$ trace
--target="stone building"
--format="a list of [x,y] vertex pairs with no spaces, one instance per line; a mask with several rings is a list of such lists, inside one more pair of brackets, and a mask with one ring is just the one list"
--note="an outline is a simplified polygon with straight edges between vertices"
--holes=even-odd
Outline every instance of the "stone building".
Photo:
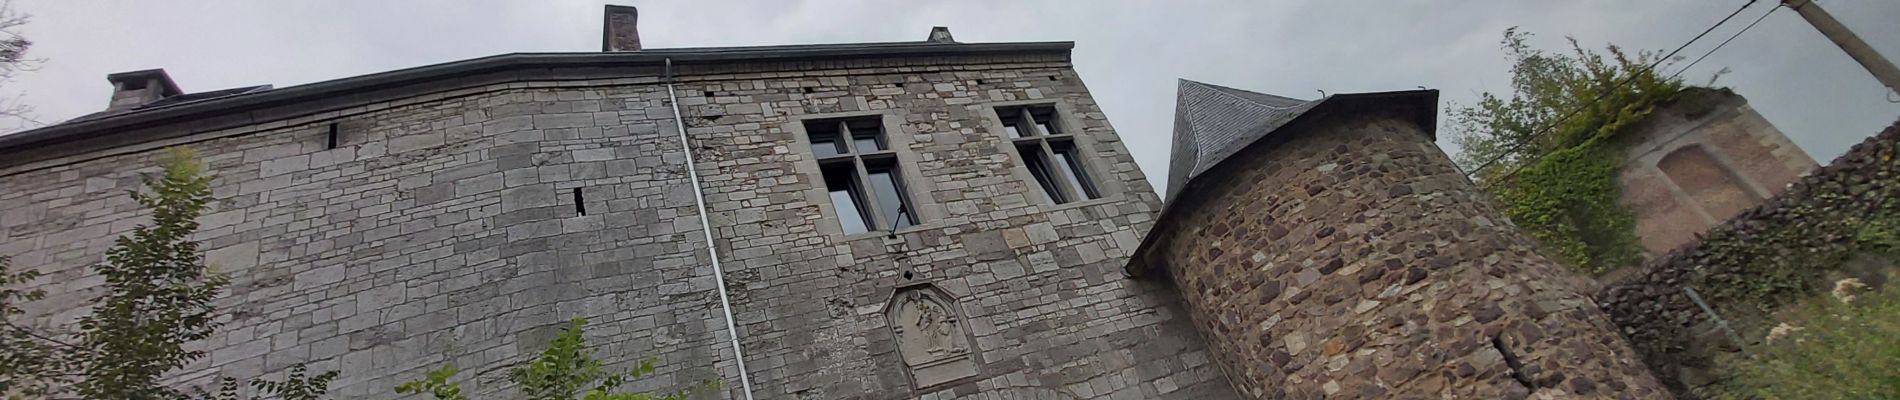
[[1689,88],[1671,102],[1660,106],[1645,119],[1623,129],[1618,138],[1630,143],[1620,181],[1623,188],[1622,203],[1635,214],[1639,243],[1652,257],[1697,240],[1695,236],[1784,191],[1787,186],[1819,165],[1747,104],[1746,99],[1725,89]]
[[103,282],[85,268],[99,261],[112,240],[147,219],[128,196],[165,146],[192,147],[213,170],[215,199],[197,236],[214,268],[232,274],[235,283],[218,304],[229,324],[202,346],[210,352],[175,380],[203,384],[218,376],[273,376],[295,362],[343,372],[333,392],[341,398],[395,398],[390,387],[450,361],[462,368],[464,389],[479,399],[503,396],[507,367],[531,357],[567,318],[584,316],[591,346],[615,366],[657,356],[660,370],[632,387],[666,391],[705,379],[724,379],[721,398],[1219,399],[1235,397],[1168,284],[1124,278],[1123,269],[1158,213],[1161,203],[1070,64],[1071,42],[958,43],[941,27],[919,42],[674,49],[642,49],[632,8],[609,7],[602,52],[508,54],[294,86],[186,92],[161,69],[114,74],[108,110],[44,128],[0,137],[0,254],[48,274],[35,284],[52,294],[32,310],[36,324],[69,325]]
[[1180,85],[1166,207],[1126,268],[1133,275],[1171,279],[1233,388],[1247,398],[1668,398],[1604,313],[1587,296],[1583,280],[1535,251],[1535,244],[1501,217],[1494,202],[1460,173],[1434,143],[1437,91],[1337,94],[1313,101],[1303,101],[1184,80]]

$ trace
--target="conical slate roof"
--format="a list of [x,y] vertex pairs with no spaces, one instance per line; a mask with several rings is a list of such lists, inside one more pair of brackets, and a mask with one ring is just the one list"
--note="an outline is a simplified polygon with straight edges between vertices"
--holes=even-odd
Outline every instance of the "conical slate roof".
[[1326,99],[1308,101],[1254,92],[1183,79],[1179,83],[1175,122],[1166,196],[1172,200],[1187,182],[1256,140],[1299,116]]
[[1262,139],[1290,126],[1295,127],[1284,134],[1298,134],[1312,129],[1302,129],[1293,124],[1303,119],[1326,120],[1327,116],[1366,116],[1375,115],[1409,121],[1417,125],[1429,140],[1436,140],[1437,91],[1426,89],[1385,92],[1333,94],[1317,100],[1306,101],[1187,80],[1180,80],[1165,203],[1153,227],[1146,233],[1123,271],[1130,276],[1141,276],[1160,262],[1151,259],[1169,236],[1184,222],[1182,215],[1201,204],[1192,199],[1204,192],[1206,184],[1197,180],[1217,181],[1217,176],[1233,173],[1232,168],[1218,168],[1222,162],[1242,151],[1269,151],[1262,146],[1252,146]]

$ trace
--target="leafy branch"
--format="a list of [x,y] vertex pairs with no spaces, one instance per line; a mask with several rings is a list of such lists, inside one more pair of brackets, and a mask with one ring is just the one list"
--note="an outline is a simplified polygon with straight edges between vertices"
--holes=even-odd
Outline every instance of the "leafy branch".
[[[683,400],[695,392],[716,389],[719,385],[719,381],[709,380],[677,392],[661,394],[615,391],[628,382],[655,371],[657,359],[649,358],[630,370],[621,373],[607,372],[600,361],[585,351],[585,339],[581,331],[587,319],[575,316],[536,358],[526,365],[509,370],[509,380],[516,385],[523,397],[534,400]],[[439,400],[466,400],[458,383],[448,380],[458,372],[453,364],[446,364],[441,368],[429,372],[424,378],[403,383],[393,389],[400,394],[426,393]]]
[[1510,97],[1484,92],[1475,106],[1453,108],[1451,116],[1460,133],[1452,139],[1462,147],[1457,162],[1468,170],[1477,170],[1480,186],[1496,196],[1508,216],[1568,263],[1590,274],[1601,273],[1640,260],[1640,250],[1636,245],[1633,214],[1620,205],[1621,187],[1618,178],[1621,171],[1623,145],[1614,138],[1623,128],[1648,116],[1655,106],[1672,100],[1685,88],[1678,79],[1662,76],[1647,67],[1661,56],[1647,50],[1632,55],[1613,45],[1607,48],[1607,55],[1582,48],[1574,38],[1569,39],[1570,53],[1551,53],[1529,47],[1531,34],[1508,28],[1500,44],[1513,63]]
[[[105,262],[91,266],[92,272],[105,279],[105,291],[93,299],[92,311],[78,320],[78,331],[70,335],[43,332],[19,321],[26,315],[20,304],[45,299],[42,289],[21,289],[40,276],[39,271],[0,272],[0,346],[0,393],[36,398],[64,396],[68,389],[84,399],[183,399],[195,397],[162,382],[165,375],[205,356],[205,350],[190,350],[184,345],[209,338],[220,327],[212,301],[223,294],[231,279],[208,269],[198,243],[191,239],[211,195],[209,174],[193,152],[182,148],[169,148],[159,156],[160,173],[143,177],[148,192],[131,191],[130,196],[152,215],[150,223],[137,226],[129,234],[119,237],[107,252]],[[303,365],[296,365],[285,381],[250,380],[253,389],[264,396],[288,400],[308,400],[321,398],[336,375],[335,371],[308,377]],[[236,379],[224,378],[218,394],[196,396],[226,400],[237,400],[239,389]],[[0,271],[9,260],[0,256]],[[57,338],[75,336],[77,342]]]

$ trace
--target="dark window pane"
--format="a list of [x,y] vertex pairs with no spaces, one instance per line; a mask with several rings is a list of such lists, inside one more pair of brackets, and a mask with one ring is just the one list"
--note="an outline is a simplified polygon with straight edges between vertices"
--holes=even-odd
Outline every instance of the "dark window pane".
[[1027,108],[1013,108],[1008,111],[1008,121],[1017,127],[1018,133],[1023,137],[1041,135],[1042,133],[1037,131],[1034,126],[1035,121]]
[[1055,122],[1055,114],[1052,108],[1042,107],[1044,108],[1030,109],[1025,113],[1034,123],[1038,129],[1038,134],[1047,135],[1057,135],[1062,133],[1058,128]]
[[843,153],[839,145],[837,135],[826,135],[822,136],[814,135],[812,139],[813,152],[818,157],[825,157],[839,155]]
[[1053,177],[1053,172],[1044,158],[1039,144],[1031,142],[1017,145],[1017,151],[1024,161],[1041,190],[1044,199],[1056,204],[1066,203],[1067,199],[1058,188],[1056,181]]
[[869,170],[869,184],[879,207],[879,212],[883,213],[887,220],[899,228],[910,226],[914,224],[914,216],[915,210],[910,209],[905,201],[903,191],[895,175],[895,171],[887,166],[882,168]]
[[854,134],[854,146],[857,153],[870,153],[884,150],[884,147],[877,135]]
[[848,162],[825,165],[822,171],[833,207],[845,234],[863,233],[870,230],[869,220],[866,216],[862,193],[856,181],[855,164]]
[[881,121],[879,117],[864,117],[850,120],[846,122],[848,129],[857,134],[878,134],[881,130]]
[[1058,168],[1063,168],[1063,176],[1069,185],[1071,192],[1092,199],[1100,197],[1092,181],[1084,168],[1071,143],[1051,143],[1052,148]]

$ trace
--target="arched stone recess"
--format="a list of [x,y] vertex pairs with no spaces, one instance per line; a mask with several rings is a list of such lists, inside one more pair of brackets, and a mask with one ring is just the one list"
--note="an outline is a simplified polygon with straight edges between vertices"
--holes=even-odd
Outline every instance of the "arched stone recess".
[[1689,204],[1701,210],[1708,226],[1723,221],[1760,202],[1766,195],[1750,187],[1754,185],[1747,177],[1740,174],[1729,164],[1700,144],[1691,144],[1672,151],[1657,161],[1656,166],[1678,188]]
[[882,311],[898,345],[898,353],[907,367],[915,388],[926,388],[975,376],[977,361],[966,321],[962,315],[956,298],[935,285],[926,283],[897,288]]

